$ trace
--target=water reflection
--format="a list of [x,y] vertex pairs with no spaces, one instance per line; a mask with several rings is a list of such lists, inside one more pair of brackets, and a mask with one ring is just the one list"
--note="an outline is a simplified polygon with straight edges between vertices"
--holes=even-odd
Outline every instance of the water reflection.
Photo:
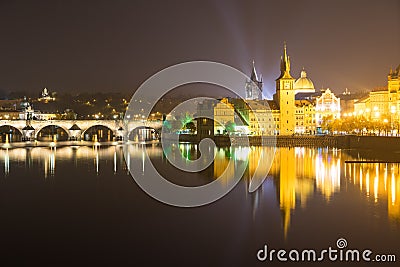
[[[400,223],[400,201],[398,196],[400,192],[400,164],[381,164],[377,163],[363,164],[348,164],[344,162],[355,158],[337,149],[319,148],[303,148],[281,148],[277,149],[273,164],[269,173],[273,178],[280,208],[283,232],[284,236],[287,236],[292,216],[297,207],[304,209],[307,207],[307,202],[311,199],[320,195],[328,206],[334,197],[342,191],[348,192],[347,181],[352,183],[365,193],[367,200],[372,198],[376,202],[387,203],[387,212],[389,219],[397,223]],[[272,149],[267,147],[235,148],[217,148],[216,157],[213,164],[214,178],[219,177],[225,170],[233,176],[234,168],[228,168],[229,159],[232,157],[236,160],[246,161],[248,165],[246,176],[246,181],[248,186],[248,178],[253,176],[258,167],[262,169],[265,165],[258,166],[258,160],[262,154],[262,150]],[[264,193],[261,187],[252,198],[252,204],[256,212]],[[188,145],[181,145],[181,151],[188,156]]]
[[[323,195],[328,203],[335,193],[340,191],[341,155],[337,150],[302,148],[279,148],[276,152],[273,164],[269,173],[274,178],[275,186],[279,200],[279,204],[281,212],[284,235],[286,237],[290,224],[292,212],[296,209],[296,204],[305,209],[308,199],[315,193],[315,188]],[[218,177],[227,167],[229,162],[229,158],[233,157],[237,160],[246,160],[248,164],[247,177],[252,177],[256,172],[267,173],[267,165],[258,165],[259,160],[262,155],[268,155],[271,153],[261,153],[265,150],[270,150],[273,148],[265,147],[238,148],[218,148],[214,165],[214,177]],[[260,201],[261,195],[258,190],[254,199],[254,207],[257,208]],[[233,169],[228,171],[233,172]]]
[[400,201],[399,197],[400,191],[400,165],[391,163],[371,163],[357,164],[353,163],[351,164],[346,164],[346,172],[345,177],[350,182],[358,186],[360,191],[364,193],[366,197],[376,203],[380,203],[387,202],[387,209],[389,218],[395,221],[400,221]]
[[124,166],[122,151],[122,146],[107,146],[103,147],[95,146],[91,147],[85,146],[67,146],[65,147],[32,147],[5,149],[0,150],[0,158],[4,163],[4,175],[6,176],[15,168],[21,168],[21,163],[23,163],[26,169],[39,168],[43,170],[44,178],[54,176],[56,172],[57,161],[71,162],[76,169],[78,166],[78,162],[84,159],[89,159],[93,160],[93,168],[98,175],[101,170],[100,166],[102,163],[102,159],[107,160],[112,158],[112,169],[115,174],[118,169],[117,165]]
[[[306,209],[309,202],[319,198],[327,205],[331,204],[336,195],[348,192],[351,186],[359,191],[364,201],[370,201],[381,206],[371,208],[387,207],[387,216],[392,223],[398,224],[400,220],[400,164],[371,163],[359,164],[353,163],[349,164],[344,162],[354,158],[341,150],[322,148],[278,148],[276,152],[273,164],[269,172],[270,180],[275,191],[277,204],[280,209],[283,235],[287,236],[291,225],[292,217],[298,209]],[[15,169],[25,165],[25,169],[40,169],[45,178],[56,176],[58,163],[61,161],[71,164],[77,169],[79,164],[93,164],[88,168],[97,174],[108,171],[113,173],[122,172],[129,173],[132,159],[141,161],[140,170],[144,174],[146,170],[145,148],[151,159],[160,159],[161,164],[168,165],[165,157],[161,148],[155,145],[149,146],[129,145],[125,156],[127,160],[125,164],[122,146],[69,146],[63,147],[5,148],[0,150],[0,159],[4,167],[4,176],[10,176]],[[216,148],[216,158],[206,173],[212,180],[222,175],[221,186],[228,184],[229,180],[235,174],[235,166],[229,163],[230,159],[248,163],[244,181],[248,187],[250,177],[258,173],[264,173],[268,170],[266,164],[258,164],[260,158],[263,163],[265,155],[270,155],[273,148],[263,147],[230,147],[228,148]],[[271,194],[271,190],[266,190],[262,187],[252,195],[253,216],[261,206],[265,194]],[[173,150],[178,148],[186,159],[194,159],[198,157],[198,150],[196,145],[190,144],[181,144]]]
[[4,172],[6,176],[9,174],[9,153],[8,148],[7,148],[4,155]]

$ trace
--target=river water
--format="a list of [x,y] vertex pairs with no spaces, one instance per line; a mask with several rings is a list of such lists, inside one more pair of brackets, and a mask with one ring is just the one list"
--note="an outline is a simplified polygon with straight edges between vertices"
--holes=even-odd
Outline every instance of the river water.
[[[399,243],[400,235],[400,163],[346,163],[345,160],[379,158],[380,156],[368,151],[341,150],[324,148],[278,148],[267,178],[261,187],[255,193],[248,193],[249,177],[254,171],[260,151],[267,148],[258,147],[242,148],[216,148],[216,157],[213,164],[200,173],[185,174],[173,167],[167,160],[159,146],[128,145],[130,160],[141,161],[145,148],[157,169],[170,180],[178,184],[191,186],[205,184],[212,181],[225,171],[231,158],[248,164],[244,177],[230,193],[214,203],[199,208],[177,208],[158,202],[142,191],[129,174],[129,164],[125,164],[123,147],[119,145],[94,146],[34,147],[4,148],[0,150],[0,164],[2,171],[0,182],[0,222],[1,262],[35,265],[125,265],[136,266],[141,263],[147,266],[156,264],[182,266],[247,266],[271,264],[257,261],[256,252],[266,244],[270,248],[301,249],[308,248],[319,249],[335,247],[337,238],[346,238],[349,248],[370,249],[375,253],[400,255]],[[189,144],[181,144],[179,148],[185,158],[196,157],[197,146]],[[399,158],[399,154],[393,154],[392,159]]]

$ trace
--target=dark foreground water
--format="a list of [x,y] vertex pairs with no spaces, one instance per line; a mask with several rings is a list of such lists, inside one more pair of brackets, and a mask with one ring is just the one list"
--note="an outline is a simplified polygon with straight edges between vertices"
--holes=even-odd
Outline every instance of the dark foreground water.
[[[347,248],[370,249],[376,254],[395,254],[399,263],[400,255],[400,164],[385,163],[349,164],[344,161],[357,158],[381,158],[373,152],[302,148],[281,148],[277,150],[274,163],[266,180],[260,189],[251,194],[247,192],[248,177],[254,170],[256,160],[262,147],[217,149],[216,160],[208,169],[198,174],[184,175],[169,164],[158,147],[153,145],[146,148],[158,169],[172,181],[186,185],[198,185],[208,183],[223,172],[230,158],[248,163],[248,169],[244,178],[230,193],[220,200],[207,206],[196,208],[176,208],[161,203],[150,197],[140,189],[131,177],[124,159],[122,146],[79,147],[5,148],[0,150],[0,164],[2,171],[0,182],[0,266],[14,265],[89,266],[105,265],[154,266],[158,264],[164,266],[274,266],[280,264],[275,257],[273,262],[258,262],[256,252],[265,245],[270,249],[326,249],[330,246],[336,248],[336,240],[344,237],[347,241]],[[141,160],[143,156],[143,146],[131,145],[129,149],[131,160]],[[182,154],[189,158],[197,152],[194,145],[181,145]],[[392,159],[400,158],[398,153],[381,155]],[[381,266],[391,266],[396,264],[385,263]]]

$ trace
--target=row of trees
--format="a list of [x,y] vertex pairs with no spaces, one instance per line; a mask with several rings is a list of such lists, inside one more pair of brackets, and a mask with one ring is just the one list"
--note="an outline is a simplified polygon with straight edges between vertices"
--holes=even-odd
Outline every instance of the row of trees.
[[321,127],[323,131],[336,134],[344,134],[348,133],[352,134],[369,135],[388,135],[391,131],[398,130],[399,124],[392,125],[390,118],[383,117],[379,120],[369,120],[364,117],[358,117],[354,116],[350,117],[346,117],[339,119],[335,119],[331,116],[327,116],[323,121]]
[[196,130],[196,126],[193,120],[193,116],[187,112],[187,113],[180,115],[176,115],[175,119],[169,120],[165,120],[163,123],[164,131],[171,132],[169,133],[174,133],[182,131],[182,130],[187,132],[188,133],[194,133]]
[[[193,134],[196,132],[197,128],[196,124],[192,115],[187,112],[185,114],[177,115],[174,119],[170,120],[165,120],[164,123],[164,131],[166,131],[170,133],[184,132],[189,134]],[[224,133],[221,134],[230,134],[234,132],[235,132],[235,128],[236,124],[231,121],[229,121],[224,124]]]

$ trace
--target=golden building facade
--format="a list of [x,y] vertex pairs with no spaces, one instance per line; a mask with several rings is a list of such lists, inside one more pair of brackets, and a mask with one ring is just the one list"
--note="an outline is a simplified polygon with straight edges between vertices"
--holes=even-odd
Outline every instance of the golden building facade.
[[227,133],[227,129],[228,124],[233,124],[235,121],[235,110],[232,103],[229,103],[228,99],[224,98],[223,99],[215,104],[214,109],[214,133],[217,134],[223,134]]
[[311,101],[307,100],[295,100],[296,108],[295,117],[296,121],[295,132],[297,134],[314,134],[316,130],[315,115],[315,106]]
[[392,122],[392,128],[399,128],[400,116],[400,64],[394,71],[391,69],[388,75],[387,88],[379,88],[374,90],[369,93],[368,97],[361,99],[354,104],[354,114],[351,115],[363,116],[368,119]]
[[321,126],[321,125],[325,118],[330,117],[334,120],[340,118],[340,98],[336,97],[332,91],[329,88],[324,91],[321,96],[316,99],[316,108],[315,106],[316,118],[317,126]]

